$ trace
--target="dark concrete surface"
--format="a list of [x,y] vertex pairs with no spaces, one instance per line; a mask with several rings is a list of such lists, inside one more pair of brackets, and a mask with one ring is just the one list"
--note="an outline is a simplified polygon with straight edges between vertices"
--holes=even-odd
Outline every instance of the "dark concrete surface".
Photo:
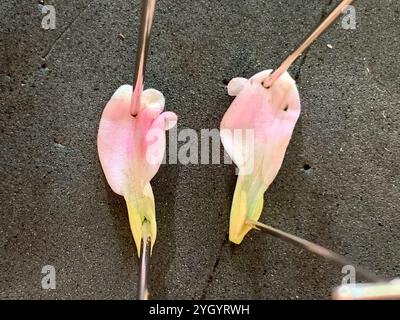
[[[113,194],[105,181],[97,158],[96,135],[102,109],[114,91],[122,84],[132,82],[140,5],[138,0],[94,1],[44,1],[57,9],[56,30],[42,30],[39,1],[8,1],[0,3],[1,36],[0,41],[1,178],[0,267],[0,298],[77,299],[134,299],[136,294],[137,262],[123,198]],[[400,275],[400,108],[399,99],[400,1],[358,0],[357,5],[357,30],[343,30],[337,22],[289,72],[299,81],[303,110],[280,174],[266,195],[262,221],[314,241],[345,255],[382,276],[392,278]],[[153,298],[172,299],[237,299],[328,299],[332,288],[342,282],[341,269],[280,241],[252,232],[239,247],[226,241],[231,200],[236,178],[233,165],[163,165],[152,183],[156,200],[159,230],[153,257],[150,291]],[[179,128],[216,128],[230,103],[223,82],[235,76],[249,77],[259,71],[276,66],[338,1],[289,1],[233,0],[163,1],[158,2],[146,84],[165,93],[168,108],[179,115]],[[45,291],[41,287],[43,265],[55,265],[57,290]],[[117,38],[121,32],[126,40]]]

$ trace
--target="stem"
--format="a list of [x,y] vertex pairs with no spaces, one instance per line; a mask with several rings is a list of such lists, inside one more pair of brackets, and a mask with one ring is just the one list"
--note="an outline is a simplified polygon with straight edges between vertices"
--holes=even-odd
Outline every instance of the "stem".
[[349,265],[353,266],[358,274],[364,279],[371,282],[379,282],[383,280],[371,272],[360,267],[356,265],[350,260],[334,252],[319,245],[285,232],[259,222],[254,221],[250,220],[246,220],[246,223],[251,226],[255,229],[258,230],[287,242],[304,249],[337,264],[342,265]]
[[156,0],[143,0],[141,21],[139,34],[138,41],[138,47],[136,57],[136,65],[134,83],[134,88],[131,105],[131,115],[136,116],[140,109],[140,98],[143,90],[144,84],[145,69],[150,41],[150,38],[154,15]]
[[143,237],[142,240],[141,248],[139,266],[140,264],[139,275],[138,299],[139,300],[148,300],[148,273],[150,265],[151,247],[151,239],[150,235],[147,235],[147,237]]
[[355,0],[343,0],[329,15],[302,43],[296,50],[285,59],[278,69],[275,70],[264,82],[264,87],[268,87],[272,86],[275,81],[284,73],[285,73],[298,57],[302,55],[307,48],[335,21],[347,6],[351,4]]

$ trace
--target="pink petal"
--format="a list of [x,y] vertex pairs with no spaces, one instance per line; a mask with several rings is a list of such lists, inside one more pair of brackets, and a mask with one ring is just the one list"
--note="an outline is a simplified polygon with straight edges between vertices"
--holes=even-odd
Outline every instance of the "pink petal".
[[132,91],[132,87],[128,85],[123,85],[116,91],[106,106],[103,112],[100,123],[97,142],[99,158],[103,168],[104,173],[109,184],[113,191],[118,194],[123,195],[124,191],[123,189],[131,167],[131,162],[135,156],[135,141],[134,136],[135,126],[135,122],[130,114],[130,106]]
[[[130,114],[132,90],[132,86],[124,85],[118,89],[107,104],[103,112],[100,123],[98,135],[98,154],[107,180],[113,191],[124,196],[127,187],[138,186],[142,188],[152,179],[159,169],[165,150],[165,132],[168,128],[167,121],[169,119],[176,123],[176,115],[171,112],[161,113],[164,107],[164,98],[161,93],[153,89],[145,90],[142,95],[141,108],[135,118]],[[157,154],[157,158],[153,157],[147,153]]]

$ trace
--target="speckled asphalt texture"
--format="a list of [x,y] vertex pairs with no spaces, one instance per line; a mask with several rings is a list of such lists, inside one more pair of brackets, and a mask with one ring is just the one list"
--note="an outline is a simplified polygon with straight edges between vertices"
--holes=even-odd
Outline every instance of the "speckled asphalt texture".
[[[123,199],[112,192],[105,181],[97,156],[96,137],[101,111],[119,85],[132,82],[140,8],[140,0],[90,1],[43,1],[56,7],[56,30],[41,29],[41,2],[8,0],[0,3],[0,109],[1,149],[0,298],[75,299],[135,299],[138,271],[137,260]],[[302,113],[279,175],[266,194],[262,221],[333,249],[383,277],[392,278],[400,276],[400,69],[398,64],[400,48],[400,2],[393,0],[358,0],[356,4],[357,29],[344,31],[339,20],[289,71],[297,79],[302,100]],[[236,178],[233,165],[162,165],[152,183],[156,200],[159,230],[151,268],[150,294],[152,298],[163,299],[329,299],[332,288],[342,282],[341,269],[290,245],[253,231],[239,247],[226,241],[230,208]],[[317,0],[282,1],[240,0],[159,0],[157,7],[145,86],[159,89],[167,98],[167,109],[179,114],[179,128],[216,128],[230,103],[223,83],[235,76],[249,77],[263,69],[274,68],[319,22],[338,2]],[[56,268],[56,290],[43,290],[41,270],[47,264]]]

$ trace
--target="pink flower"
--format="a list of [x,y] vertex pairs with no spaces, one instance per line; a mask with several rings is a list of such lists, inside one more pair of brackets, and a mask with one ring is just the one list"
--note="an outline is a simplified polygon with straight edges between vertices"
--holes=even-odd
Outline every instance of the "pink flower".
[[177,117],[173,112],[163,112],[165,100],[161,92],[153,89],[145,90],[141,96],[141,105],[138,114],[134,117],[130,114],[133,89],[128,85],[122,85],[114,94],[104,109],[100,122],[97,144],[100,161],[107,180],[114,193],[124,196],[127,204],[130,226],[139,255],[143,232],[150,233],[153,247],[156,236],[156,226],[154,198],[150,182],[159,169],[165,152],[165,131],[176,125]]
[[[288,73],[283,74],[269,89],[264,87],[262,82],[272,71],[268,70],[257,74],[250,79],[238,78],[232,79],[228,85],[228,94],[236,97],[224,116],[221,125],[221,140],[227,152],[239,169],[239,175],[232,203],[230,223],[230,240],[239,245],[251,227],[246,224],[246,219],[257,221],[262,213],[264,193],[275,178],[282,164],[287,147],[300,114],[300,99],[295,82]],[[236,139],[238,132],[252,132],[251,138],[243,133],[243,139]]]

